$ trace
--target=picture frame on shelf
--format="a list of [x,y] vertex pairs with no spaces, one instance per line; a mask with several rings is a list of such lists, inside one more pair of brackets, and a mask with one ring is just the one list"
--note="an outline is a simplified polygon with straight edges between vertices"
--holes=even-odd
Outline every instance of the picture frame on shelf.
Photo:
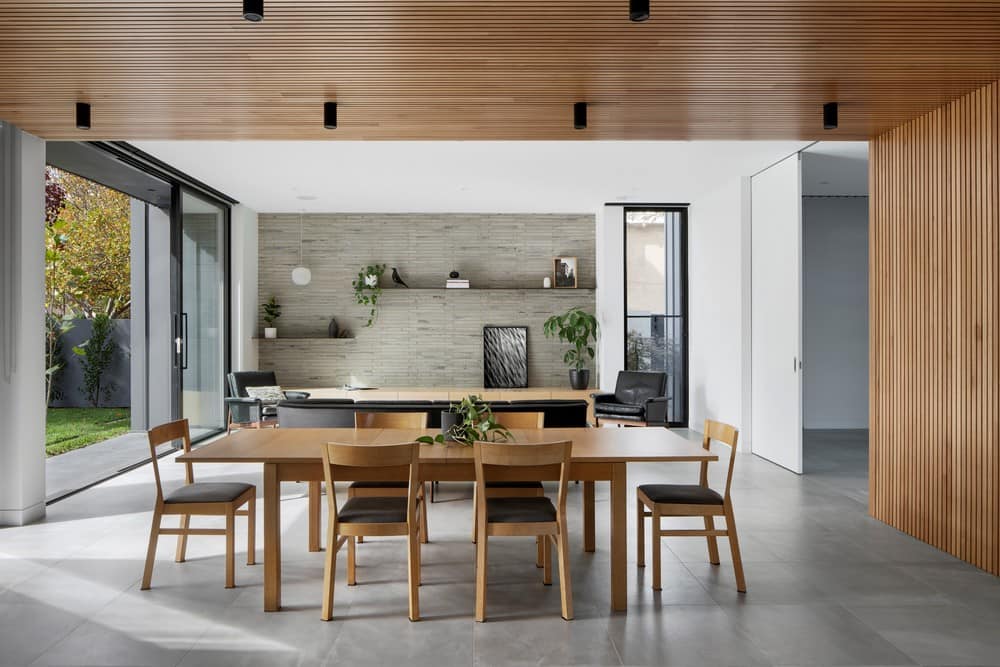
[[578,257],[555,257],[553,260],[553,288],[577,288],[578,284]]

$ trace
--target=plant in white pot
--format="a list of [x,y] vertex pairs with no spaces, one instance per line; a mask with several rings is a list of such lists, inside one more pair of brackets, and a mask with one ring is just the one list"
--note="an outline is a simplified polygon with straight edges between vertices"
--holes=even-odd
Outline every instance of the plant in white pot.
[[277,302],[276,297],[272,295],[268,302],[262,304],[264,314],[263,319],[267,325],[264,329],[264,337],[270,339],[277,338],[277,329],[275,326],[276,321],[281,315],[281,305]]
[[546,337],[557,337],[562,341],[568,342],[572,347],[564,354],[564,362],[571,367],[569,373],[572,389],[588,389],[590,378],[590,370],[584,367],[595,358],[595,350],[591,343],[596,341],[598,324],[595,316],[578,307],[574,307],[561,315],[555,315],[547,319],[542,327]]

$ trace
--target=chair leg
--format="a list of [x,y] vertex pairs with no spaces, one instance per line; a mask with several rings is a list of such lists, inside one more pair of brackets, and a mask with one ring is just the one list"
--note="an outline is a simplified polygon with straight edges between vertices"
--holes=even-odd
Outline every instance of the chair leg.
[[235,507],[229,507],[226,517],[226,588],[231,588],[235,587]]
[[247,509],[247,529],[248,533],[247,544],[247,565],[254,565],[256,561],[256,504],[256,494],[254,491],[249,498]]
[[562,617],[566,620],[572,620],[574,616],[569,556],[569,542],[566,522],[564,517],[560,522],[559,533],[557,544],[559,574],[562,606]]
[[637,567],[641,568],[645,568],[645,535],[644,531],[645,525],[645,506],[642,501],[637,499]]
[[347,539],[348,552],[347,557],[347,583],[350,587],[356,585],[356,540],[355,536],[349,536]]
[[545,549],[543,544],[544,536],[540,536],[536,538],[536,568],[543,568],[545,563],[544,558]]
[[427,525],[427,495],[426,491],[427,483],[422,483],[420,490],[420,529],[419,533],[421,543],[427,543],[429,540]]
[[475,619],[479,622],[485,622],[487,574],[487,539],[485,526],[480,525],[476,546],[476,586]]
[[473,515],[473,520],[472,541],[474,544],[477,542],[478,528],[477,496],[478,495],[477,486],[473,485],[473,499],[472,503]]
[[409,619],[412,621],[420,621],[419,598],[419,588],[421,575],[420,570],[420,555],[421,543],[419,534],[416,529],[411,529],[407,539],[408,545],[408,577],[409,599]]
[[[181,563],[185,561],[186,553],[187,537],[188,537],[186,533],[178,534],[175,557],[175,562]],[[180,519],[180,529],[184,531],[188,531],[190,524],[190,515],[182,515]]]
[[[711,564],[718,565],[720,562],[717,539],[715,536],[707,536],[707,539],[709,558]],[[705,529],[712,532],[715,528],[714,523],[714,518],[711,516],[705,516],[704,521]]]
[[158,507],[154,509],[144,570],[141,586],[141,590],[148,590],[150,587],[153,568],[155,560],[156,550],[162,514],[160,508]]
[[741,554],[736,529],[733,509],[731,504],[727,502],[724,506],[726,523],[727,535],[731,551],[738,592],[746,593],[746,584],[742,562]]
[[327,621],[331,620],[334,600],[337,545],[337,536],[335,532],[331,514],[331,519],[328,523],[324,569],[323,598],[321,616],[321,620]]
[[552,542],[548,536],[541,536],[543,548],[543,585],[552,585]]
[[655,592],[661,590],[661,545],[662,539],[660,535],[661,526],[660,521],[660,515],[654,506],[652,511],[651,526],[652,554],[652,588]]

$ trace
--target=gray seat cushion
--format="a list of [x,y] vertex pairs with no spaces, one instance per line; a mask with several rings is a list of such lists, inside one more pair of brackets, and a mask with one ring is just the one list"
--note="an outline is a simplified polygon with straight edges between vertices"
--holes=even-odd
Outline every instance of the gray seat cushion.
[[164,499],[165,504],[188,503],[231,502],[248,490],[255,487],[250,484],[235,482],[203,482],[185,485],[167,495]]
[[489,482],[489,481],[485,483],[486,488],[526,489],[543,489],[542,483],[538,481],[497,481]]
[[350,484],[349,488],[367,489],[376,488],[408,488],[408,481],[355,481]]
[[519,497],[515,498],[487,498],[487,521],[491,523],[531,523],[552,522],[556,521],[556,509],[551,500],[545,497]]
[[638,489],[644,493],[649,499],[655,503],[706,505],[722,505],[724,501],[722,496],[712,489],[696,485],[654,484],[640,485]]
[[595,406],[595,414],[601,414],[641,417],[644,412],[644,407],[640,405],[613,403],[597,403]]
[[348,499],[339,510],[338,515],[339,521],[343,523],[365,524],[376,523],[405,523],[407,519],[407,497],[355,497]]

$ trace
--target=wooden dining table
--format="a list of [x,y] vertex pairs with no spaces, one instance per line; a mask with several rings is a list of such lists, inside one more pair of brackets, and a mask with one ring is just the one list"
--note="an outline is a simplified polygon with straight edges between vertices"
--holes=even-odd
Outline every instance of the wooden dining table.
[[[680,434],[661,428],[554,428],[512,430],[514,441],[525,444],[568,440],[573,442],[570,479],[583,482],[583,544],[586,551],[595,551],[595,481],[610,481],[610,569],[611,605],[614,611],[625,611],[627,607],[627,464],[638,462],[702,462],[719,460],[717,456]],[[264,611],[278,611],[281,607],[281,543],[280,484],[285,481],[307,481],[317,485],[324,477],[320,450],[324,443],[333,442],[361,445],[379,445],[415,441],[418,436],[438,434],[436,430],[323,428],[287,429],[243,429],[176,458],[178,462],[263,464],[264,560]],[[454,443],[420,446],[420,475],[423,481],[475,481],[472,448]],[[396,480],[392,472],[378,468],[351,468],[337,471],[337,478],[359,481]],[[550,478],[552,469],[511,468],[503,470],[504,479],[511,481],[530,481]],[[316,493],[309,505],[310,546],[319,549],[320,504]]]

